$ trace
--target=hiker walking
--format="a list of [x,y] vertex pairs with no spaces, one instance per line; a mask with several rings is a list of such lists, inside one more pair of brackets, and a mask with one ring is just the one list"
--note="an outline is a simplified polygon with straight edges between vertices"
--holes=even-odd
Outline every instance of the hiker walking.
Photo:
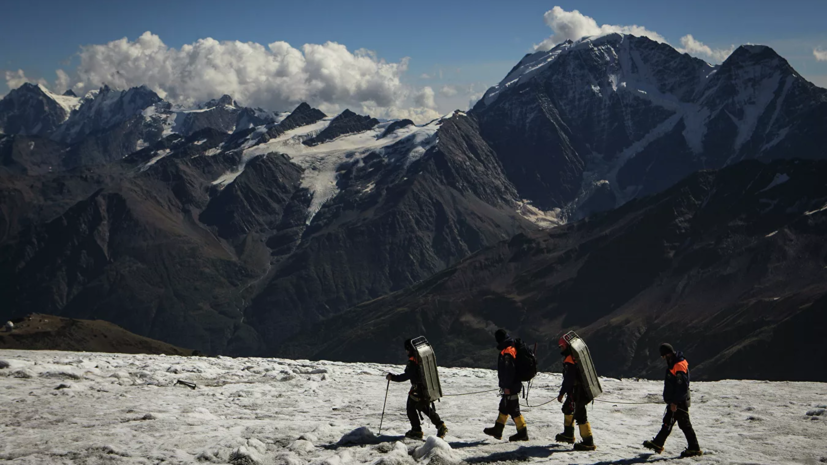
[[510,415],[516,426],[518,433],[509,437],[509,441],[528,441],[527,427],[524,417],[520,414],[519,401],[519,395],[522,385],[518,376],[516,363],[517,351],[514,340],[512,340],[504,329],[498,329],[495,334],[499,354],[498,361],[498,371],[499,385],[502,394],[499,406],[499,414],[494,427],[484,429],[484,433],[501,440],[504,427]]
[[590,425],[588,421],[586,406],[590,399],[583,387],[583,383],[569,344],[563,336],[557,341],[563,357],[563,382],[557,400],[563,404],[562,409],[564,416],[564,431],[556,435],[555,441],[569,443],[575,443],[574,422],[578,424],[582,442],[574,444],[574,450],[596,450]]
[[688,363],[681,352],[676,352],[670,344],[664,342],[659,349],[661,358],[665,360],[667,366],[663,394],[663,400],[667,405],[663,420],[663,424],[659,433],[651,440],[644,441],[643,445],[659,454],[663,451],[665,442],[676,422],[685,435],[689,446],[681,453],[681,457],[687,457],[698,456],[703,454],[700,448],[697,438],[690,421],[689,411],[690,403],[690,391],[689,387],[690,377]]
[[402,382],[410,380],[412,386],[409,392],[406,406],[407,414],[411,424],[411,430],[405,433],[406,437],[414,439],[423,439],[423,434],[421,424],[420,414],[425,414],[438,429],[437,436],[443,439],[448,431],[448,429],[437,413],[434,404],[425,399],[423,395],[425,390],[422,382],[419,364],[416,357],[416,353],[411,339],[407,339],[404,343],[404,347],[408,357],[408,361],[404,373],[400,374],[386,374],[386,380],[397,382]]

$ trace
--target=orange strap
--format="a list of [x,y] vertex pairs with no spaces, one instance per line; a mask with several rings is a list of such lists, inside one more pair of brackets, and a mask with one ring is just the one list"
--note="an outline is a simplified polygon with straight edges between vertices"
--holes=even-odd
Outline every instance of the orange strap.
[[678,372],[681,372],[688,373],[688,361],[684,360],[674,364],[674,365],[670,370],[671,374],[676,376]]
[[415,357],[409,357],[409,360],[413,362],[418,365],[418,362]]
[[576,363],[572,356],[570,355],[568,355],[564,360],[564,364],[567,363],[574,364]]
[[511,355],[515,360],[516,358],[516,348],[512,346],[508,346],[510,347],[507,347],[501,351],[501,355],[507,355],[505,354]]

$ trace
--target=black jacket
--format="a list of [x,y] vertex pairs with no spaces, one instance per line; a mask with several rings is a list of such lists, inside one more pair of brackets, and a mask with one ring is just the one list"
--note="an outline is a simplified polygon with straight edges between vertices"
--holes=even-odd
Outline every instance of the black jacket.
[[689,406],[690,400],[690,389],[689,391],[690,377],[688,363],[681,352],[677,352],[677,354],[668,359],[664,385],[663,398],[664,402],[677,404],[684,402]]
[[[565,358],[564,360],[563,367],[563,382],[558,395],[563,395],[563,394],[571,396],[576,399],[582,397],[581,392],[581,383],[579,370],[574,363],[567,363]],[[568,349],[561,354],[567,356],[571,355],[570,349]]]
[[498,359],[498,369],[499,387],[502,389],[510,389],[510,395],[518,394],[522,390],[522,385],[517,377],[515,358],[508,353],[504,354],[501,352],[506,348],[515,346],[514,341],[509,338],[498,344],[497,348],[500,352]]
[[402,382],[410,380],[412,387],[410,391],[411,394],[417,394],[420,392],[421,380],[420,368],[414,358],[410,358],[403,373],[398,375],[394,374],[391,375],[391,380],[395,382]]

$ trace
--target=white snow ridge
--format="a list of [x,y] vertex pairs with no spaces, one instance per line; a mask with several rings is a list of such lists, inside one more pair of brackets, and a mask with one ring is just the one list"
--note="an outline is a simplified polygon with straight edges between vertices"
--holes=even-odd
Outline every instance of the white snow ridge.
[[[598,449],[592,452],[573,452],[570,445],[554,443],[554,435],[562,430],[562,414],[556,401],[540,406],[556,396],[562,377],[542,372],[533,382],[528,407],[521,399],[531,441],[519,443],[500,442],[481,433],[497,419],[497,392],[445,398],[435,406],[450,430],[444,441],[433,436],[437,430],[425,419],[426,441],[402,440],[410,426],[404,410],[409,383],[391,383],[381,435],[379,425],[386,385],[385,372],[402,372],[401,366],[254,358],[206,358],[61,352],[0,350],[0,460],[18,464],[121,463],[206,464],[436,464],[514,462],[537,463],[637,463],[675,458],[687,444],[676,426],[662,455],[653,455],[640,446],[659,430],[663,410],[660,381],[601,378],[606,393],[587,409]],[[744,381],[692,382],[692,421],[706,455],[686,461],[692,463],[817,463],[827,461],[827,414],[827,383]],[[496,372],[484,369],[440,368],[442,386],[446,395],[496,389]],[[196,384],[195,390],[175,382],[180,380]],[[510,420],[505,435],[515,433]]]

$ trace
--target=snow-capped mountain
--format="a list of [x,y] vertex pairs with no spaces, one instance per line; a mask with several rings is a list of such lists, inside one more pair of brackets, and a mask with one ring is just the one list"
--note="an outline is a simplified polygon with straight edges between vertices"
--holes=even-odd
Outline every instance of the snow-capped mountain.
[[80,104],[80,99],[71,95],[60,95],[54,94],[44,87],[38,84],[27,83],[13,90],[0,101],[0,133],[28,135],[46,135],[51,133],[68,119],[70,115]]
[[278,122],[289,114],[242,106],[226,95],[189,109],[174,105],[161,99],[156,93],[144,86],[118,91],[105,86],[78,99],[73,94],[57,95],[39,85],[27,84],[11,92],[0,103],[0,133],[21,136],[40,136],[58,143],[57,145],[34,139],[24,139],[24,143],[34,142],[37,147],[21,164],[30,168],[29,159],[50,160],[45,164],[55,171],[87,165],[113,162],[173,134],[189,135],[204,128],[212,128],[228,133]]
[[[576,326],[595,323],[577,317],[610,309],[630,300],[625,291],[650,289],[645,278],[693,279],[715,264],[715,277],[723,281],[730,267],[712,259],[723,253],[736,269],[761,253],[759,231],[732,240],[752,247],[735,257],[727,233],[737,230],[743,211],[709,219],[699,208],[675,208],[655,217],[621,210],[554,230],[546,240],[538,230],[618,206],[641,207],[645,195],[664,191],[699,169],[723,167],[749,159],[824,158],[825,91],[805,81],[768,47],[743,46],[717,67],[650,40],[626,35],[611,35],[562,44],[551,51],[528,55],[468,113],[459,111],[421,126],[408,121],[382,121],[349,111],[329,116],[303,102],[288,115],[241,107],[228,95],[193,108],[175,107],[143,87],[124,91],[107,89],[85,96],[49,136],[7,135],[0,137],[0,281],[0,300],[7,302],[0,316],[23,313],[32,308],[62,316],[102,318],[147,336],[210,353],[271,354],[302,344],[291,339],[298,334],[330,334],[323,341],[339,343],[330,319],[355,307],[373,337],[390,337],[380,316],[389,311],[415,327],[479,340],[479,332],[504,322],[504,312],[542,320],[558,299],[583,303],[554,313]],[[780,200],[764,195],[749,206],[748,221],[762,221],[762,207],[821,212],[819,185],[805,182],[808,187]],[[631,221],[646,231],[651,220],[656,232],[627,237],[666,248],[644,251],[648,261],[635,265],[637,258],[613,252],[638,249],[623,241],[600,245]],[[725,206],[727,199],[711,195],[702,177],[690,190],[667,195],[674,205],[697,204],[700,196]],[[530,312],[513,299],[545,274],[559,276],[547,293],[525,293],[538,299]],[[679,255],[676,243],[698,253],[667,277],[660,266]],[[529,268],[514,282],[494,264],[506,257]],[[793,234],[798,244],[818,244],[822,234],[816,223]],[[723,170],[719,192],[739,192],[749,184]],[[797,287],[801,279],[771,284],[804,300],[818,297]],[[619,373],[641,372],[630,354],[617,350]],[[820,248],[812,246],[813,261],[792,261],[782,275],[820,263]],[[456,318],[455,297],[469,291],[474,308]],[[359,341],[351,340],[332,353],[342,357],[359,354]],[[428,300],[445,285],[462,290],[448,300]],[[538,327],[537,338],[560,329],[559,320]],[[721,247],[701,248],[692,230]],[[793,221],[781,214],[773,223],[779,232]],[[693,310],[712,308],[707,302],[681,301]],[[733,167],[767,174],[757,162]],[[696,217],[710,222],[709,229],[691,229]],[[458,363],[475,363],[475,358],[448,353]],[[630,287],[611,284],[615,276],[632,281]],[[657,311],[664,300],[646,300]],[[640,326],[617,329],[636,335]],[[790,299],[779,312],[793,312]],[[737,307],[746,301],[721,299]],[[461,262],[475,269],[451,268]]]
[[[528,55],[497,85],[490,89],[471,112],[480,120],[482,134],[491,144],[521,195],[544,208],[561,208],[576,219],[594,211],[613,208],[633,198],[661,191],[697,169],[719,168],[744,159],[819,158],[827,157],[827,90],[816,87],[797,74],[784,59],[766,46],[741,46],[722,64],[716,67],[647,38],[616,34],[562,43],[551,50]],[[524,166],[536,167],[530,173]]]

